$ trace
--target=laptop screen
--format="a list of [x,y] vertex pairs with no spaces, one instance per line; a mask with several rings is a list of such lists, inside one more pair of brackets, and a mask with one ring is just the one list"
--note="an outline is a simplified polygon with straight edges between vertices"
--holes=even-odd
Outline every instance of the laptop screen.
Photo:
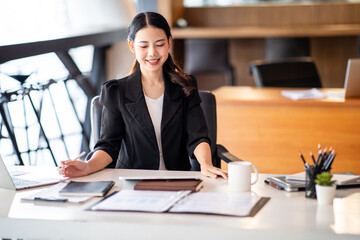
[[349,59],[348,61],[346,73],[344,86],[345,92],[345,98],[359,98],[360,96],[360,59]]

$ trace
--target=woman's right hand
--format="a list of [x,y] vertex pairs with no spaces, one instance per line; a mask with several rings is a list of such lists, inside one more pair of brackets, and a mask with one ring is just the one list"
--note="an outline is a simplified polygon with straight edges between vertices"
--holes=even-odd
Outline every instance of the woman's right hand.
[[67,177],[77,177],[84,176],[90,173],[89,169],[89,165],[88,162],[81,161],[77,160],[67,160],[65,161],[61,161],[61,166],[58,167],[59,174],[64,176]]

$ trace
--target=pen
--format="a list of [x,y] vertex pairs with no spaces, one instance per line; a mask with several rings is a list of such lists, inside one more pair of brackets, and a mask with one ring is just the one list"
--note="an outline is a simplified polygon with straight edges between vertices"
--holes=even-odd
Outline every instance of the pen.
[[327,150],[327,147],[325,147],[323,155],[324,161],[326,161],[328,157],[332,150],[332,147],[329,148],[329,152],[325,151]]
[[73,159],[72,158],[73,162],[75,160],[81,159],[80,158],[85,155],[86,152],[84,151],[81,153]]
[[[79,159],[83,156],[84,156],[86,152],[84,151],[81,153],[73,159],[69,161],[74,161]],[[65,165],[60,165],[62,166],[58,167],[58,170],[60,174],[64,174],[63,172],[66,167]]]
[[302,154],[301,153],[300,151],[299,154],[306,168],[310,167],[309,166],[309,165],[305,160]]
[[315,162],[316,167],[319,163],[321,156],[321,149],[319,149],[319,150],[316,161]]
[[336,153],[333,149],[333,151],[330,158],[327,162],[324,167],[324,171],[330,171],[331,167],[331,166],[336,155]]
[[323,170],[321,169],[323,168],[326,155],[327,147],[325,147],[321,155],[320,160],[318,164],[319,170]]
[[59,198],[49,198],[35,197],[34,200],[37,201],[41,201],[56,202],[67,202],[68,200],[69,199]]
[[314,164],[316,165],[316,161],[312,152],[310,152],[310,155],[312,159]]
[[334,151],[331,150],[327,156],[325,156],[325,159],[323,165],[323,170],[327,169],[326,168],[326,167],[331,159],[334,152]]

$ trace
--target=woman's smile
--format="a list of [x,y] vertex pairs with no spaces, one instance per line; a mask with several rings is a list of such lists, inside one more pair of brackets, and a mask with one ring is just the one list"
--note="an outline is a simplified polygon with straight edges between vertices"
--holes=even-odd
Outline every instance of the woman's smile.
[[146,61],[151,65],[157,65],[160,61],[160,59],[147,59]]

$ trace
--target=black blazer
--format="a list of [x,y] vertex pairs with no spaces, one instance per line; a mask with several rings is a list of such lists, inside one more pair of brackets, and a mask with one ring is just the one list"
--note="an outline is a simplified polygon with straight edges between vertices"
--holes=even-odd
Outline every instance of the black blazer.
[[[116,168],[151,169],[159,169],[159,152],[155,132],[147,107],[142,89],[141,78],[141,73],[139,69],[134,74],[119,80],[110,80],[103,84],[100,96],[100,100],[104,107],[102,111],[100,138],[95,145],[94,150],[102,150],[108,153],[116,163]],[[210,142],[208,135],[208,131],[203,112],[200,105],[201,101],[197,88],[188,98],[183,94],[181,86],[170,81],[168,76],[164,75],[164,80],[165,88],[162,119],[161,126],[161,132],[163,155],[166,169],[171,170],[190,170],[189,156],[194,157],[193,152],[197,145],[202,142]],[[196,88],[196,81],[193,77],[193,82]]]

